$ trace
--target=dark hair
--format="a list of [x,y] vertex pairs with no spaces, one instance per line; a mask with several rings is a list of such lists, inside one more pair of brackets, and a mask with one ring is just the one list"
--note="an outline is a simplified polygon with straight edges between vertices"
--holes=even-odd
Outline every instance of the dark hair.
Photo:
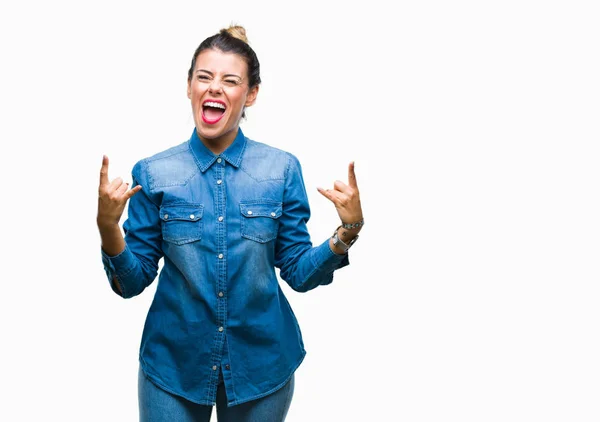
[[253,49],[249,46],[245,31],[242,26],[231,26],[228,28],[222,29],[216,34],[204,40],[195,51],[188,74],[188,82],[192,79],[197,57],[203,51],[209,49],[217,49],[226,53],[233,53],[238,55],[244,59],[247,65],[248,71],[248,82],[249,88],[253,88],[261,83],[260,74],[260,65],[257,57]]

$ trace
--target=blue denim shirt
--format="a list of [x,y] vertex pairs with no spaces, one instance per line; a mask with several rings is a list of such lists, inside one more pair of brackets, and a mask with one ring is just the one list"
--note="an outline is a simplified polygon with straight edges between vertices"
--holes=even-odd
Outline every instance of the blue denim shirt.
[[221,370],[230,406],[265,396],[282,387],[301,363],[306,353],[297,320],[279,284],[275,269],[279,269],[279,276],[294,290],[304,292],[333,281],[333,271],[348,264],[348,256],[335,254],[329,247],[329,239],[313,248],[307,228],[310,212],[300,164],[295,155],[246,138],[240,128],[234,142],[218,157],[205,147],[194,130],[190,140],[136,163],[132,170],[133,186],[141,185],[142,189],[129,200],[127,218],[123,225],[126,247],[119,255],[111,257],[101,250],[105,270],[115,294],[117,282],[124,299],[140,294],[157,276],[159,259],[164,259],[155,295],[146,319],[140,349],[140,365],[148,377],[161,388],[196,403],[207,405],[215,404],[218,379]]

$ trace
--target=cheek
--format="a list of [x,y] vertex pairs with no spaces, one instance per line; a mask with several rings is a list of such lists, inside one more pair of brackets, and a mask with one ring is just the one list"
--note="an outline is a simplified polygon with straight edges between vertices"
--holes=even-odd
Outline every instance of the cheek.
[[191,97],[194,98],[198,98],[202,96],[206,90],[205,88],[198,84],[192,84],[191,91]]
[[238,93],[234,95],[231,99],[232,104],[235,104],[235,108],[237,109],[241,109],[245,106],[246,96]]

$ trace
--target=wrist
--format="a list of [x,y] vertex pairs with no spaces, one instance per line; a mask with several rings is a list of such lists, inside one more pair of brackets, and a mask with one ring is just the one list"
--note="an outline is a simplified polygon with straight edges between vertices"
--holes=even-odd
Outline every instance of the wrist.
[[108,231],[113,230],[116,228],[114,227],[119,228],[119,224],[112,221],[107,221],[97,218],[97,225],[100,231]]
[[344,242],[347,243],[357,236],[361,229],[362,228],[359,228],[347,229],[341,226],[340,225],[337,229],[337,234],[340,239]]
[[340,225],[333,233],[330,242],[334,247],[334,251],[340,251],[336,253],[342,254],[347,253],[351,246],[355,243],[358,238],[358,234],[354,233],[353,234],[349,234],[347,229],[343,229]]
[[360,229],[364,224],[364,218],[361,217],[359,220],[355,220],[352,222],[346,222],[342,220],[341,227],[345,229],[350,230]]

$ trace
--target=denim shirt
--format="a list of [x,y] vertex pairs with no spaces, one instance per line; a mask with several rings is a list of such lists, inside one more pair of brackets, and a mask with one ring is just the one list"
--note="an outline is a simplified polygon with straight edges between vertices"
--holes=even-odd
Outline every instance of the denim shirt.
[[159,259],[164,258],[155,295],[146,319],[140,347],[140,365],[148,377],[161,388],[198,404],[215,405],[219,376],[222,372],[229,406],[266,396],[284,386],[306,355],[298,322],[279,284],[275,268],[279,268],[279,275],[294,291],[303,292],[332,283],[334,271],[349,264],[348,255],[335,254],[329,246],[329,238],[314,248],[307,229],[310,212],[300,164],[294,155],[245,137],[240,128],[233,143],[218,157],[205,147],[194,130],[189,140],[136,163],[132,171],[133,187],[139,184],[143,188],[129,200],[127,218],[123,225],[126,247],[120,254],[111,257],[101,250],[104,267],[113,290],[125,298],[139,295],[157,276]]

